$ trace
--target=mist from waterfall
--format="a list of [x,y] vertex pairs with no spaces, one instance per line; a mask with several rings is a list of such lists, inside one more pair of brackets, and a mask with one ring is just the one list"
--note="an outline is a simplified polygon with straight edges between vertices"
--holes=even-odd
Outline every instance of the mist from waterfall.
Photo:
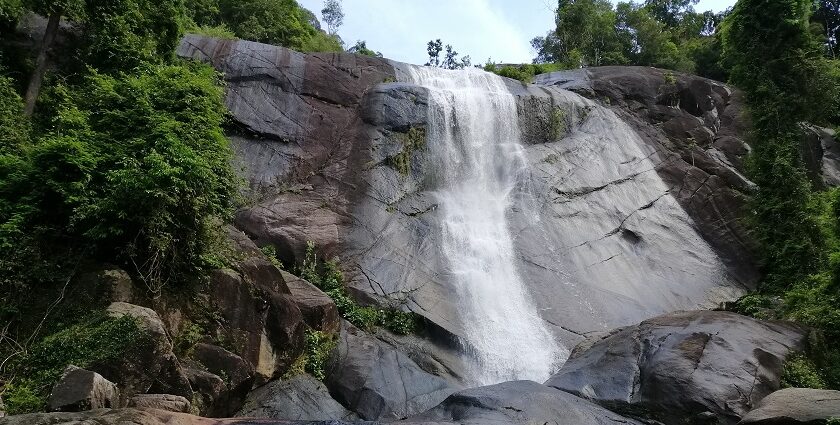
[[447,267],[446,275],[457,293],[459,310],[466,334],[464,342],[469,378],[478,386],[513,380],[526,379],[542,382],[549,377],[557,363],[565,359],[567,351],[557,343],[539,314],[516,267],[516,255],[507,215],[514,204],[515,195],[528,185],[527,161],[520,140],[516,102],[501,77],[476,69],[452,71],[426,67],[411,67],[406,70],[413,83],[429,89],[427,140],[437,183],[434,194],[439,207],[442,238],[441,254]]

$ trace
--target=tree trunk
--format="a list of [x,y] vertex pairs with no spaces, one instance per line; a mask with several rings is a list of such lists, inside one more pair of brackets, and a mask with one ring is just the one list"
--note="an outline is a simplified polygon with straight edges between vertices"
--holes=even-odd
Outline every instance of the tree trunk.
[[63,11],[56,11],[50,15],[40,48],[37,56],[36,65],[30,80],[25,97],[25,113],[27,117],[33,114],[35,106],[43,81],[47,66],[47,60],[48,52],[56,37],[59,27],[59,25]]

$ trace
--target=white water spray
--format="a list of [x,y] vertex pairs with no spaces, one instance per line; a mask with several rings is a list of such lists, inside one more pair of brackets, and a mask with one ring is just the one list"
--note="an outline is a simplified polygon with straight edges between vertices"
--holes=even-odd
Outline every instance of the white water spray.
[[523,378],[541,382],[550,377],[556,363],[565,359],[565,350],[557,344],[538,312],[520,277],[515,264],[516,257],[507,218],[517,188],[527,184],[527,163],[520,139],[516,103],[501,77],[479,70],[448,71],[429,67],[411,67],[407,70],[413,83],[427,88],[430,92],[427,137],[436,174],[441,180],[435,193],[439,205],[442,227],[442,254],[448,267],[449,278],[459,297],[460,312],[464,325],[470,377],[479,386]]

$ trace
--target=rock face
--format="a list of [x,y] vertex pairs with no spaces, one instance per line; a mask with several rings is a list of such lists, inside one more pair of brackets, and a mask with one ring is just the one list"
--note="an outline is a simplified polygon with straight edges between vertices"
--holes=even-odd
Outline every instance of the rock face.
[[114,302],[107,309],[109,316],[118,317],[129,316],[135,318],[146,336],[141,345],[127,356],[111,363],[95,365],[91,368],[116,383],[120,389],[120,404],[125,405],[129,399],[135,395],[150,392],[148,391],[178,395],[191,399],[193,394],[188,381],[182,371],[180,363],[172,351],[172,345],[163,322],[155,311],[148,308],[122,302]]
[[802,156],[812,183],[817,187],[834,187],[840,185],[840,145],[834,130],[807,125],[802,127],[804,132],[801,148]]
[[583,350],[576,351],[558,373],[545,384],[588,399],[619,412],[653,418],[668,424],[700,423],[709,412],[723,423],[734,424],[764,397],[778,389],[784,361],[787,356],[803,348],[806,331],[791,324],[759,321],[729,312],[700,311],[674,313],[645,321],[638,325],[625,328]]
[[287,285],[296,304],[300,310],[307,325],[314,330],[331,333],[339,331],[340,325],[340,319],[338,309],[332,299],[312,284],[304,280],[285,271],[281,271],[284,280]]
[[456,390],[443,379],[425,372],[403,353],[376,339],[365,335],[349,324],[345,322],[340,337],[335,357],[328,368],[325,382],[331,393],[337,400],[366,420],[386,420],[401,419],[426,410],[436,405]]
[[503,425],[526,424],[559,424],[596,425],[641,424],[633,420],[622,417],[599,406],[567,393],[530,381],[516,381],[461,391],[450,396],[443,403],[427,412],[399,423],[419,425],[424,424]]
[[138,395],[129,400],[128,407],[143,409],[154,409],[172,412],[189,413],[191,410],[191,403],[184,397],[165,394],[145,394]]
[[330,397],[327,388],[319,381],[309,375],[300,375],[287,380],[278,380],[257,389],[250,394],[245,404],[236,416],[243,417],[296,420],[358,420],[357,416]]
[[[649,68],[598,68],[576,73],[551,74],[528,86],[509,80],[509,91],[517,96],[520,124],[528,158],[530,187],[510,196],[516,201],[508,217],[518,260],[516,265],[543,317],[557,337],[569,348],[589,334],[632,324],[670,311],[711,307],[741,295],[757,279],[751,243],[738,220],[744,194],[752,187],[742,174],[741,158],[750,150],[743,142],[738,96],[724,85],[703,79]],[[186,36],[177,51],[180,56],[209,62],[226,75],[227,104],[239,129],[230,135],[255,202],[237,215],[236,224],[260,244],[273,244],[284,263],[301,259],[308,241],[315,242],[320,258],[338,258],[353,295],[363,302],[412,311],[424,317],[436,345],[451,347],[466,332],[444,259],[440,251],[441,224],[433,191],[436,177],[427,152],[435,147],[422,139],[429,104],[427,89],[412,84],[404,65],[382,59],[343,54],[303,54],[257,43]],[[465,367],[453,359],[440,366],[460,378]],[[425,366],[448,356],[431,353]]]
[[840,391],[793,388],[788,388],[773,393],[762,400],[758,407],[747,414],[739,424],[762,425],[787,425],[810,424],[822,424],[827,423],[829,419],[834,418],[840,419]]
[[79,368],[75,366],[69,366],[51,392],[48,402],[48,410],[55,411],[76,412],[97,409],[118,407],[119,399],[119,392],[115,384],[107,380],[97,373]]

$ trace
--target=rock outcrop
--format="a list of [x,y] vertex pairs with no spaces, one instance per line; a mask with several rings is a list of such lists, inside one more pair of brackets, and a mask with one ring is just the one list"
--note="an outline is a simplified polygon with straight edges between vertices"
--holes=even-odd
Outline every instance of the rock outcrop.
[[739,423],[745,425],[789,425],[812,424],[827,424],[832,417],[840,421],[840,391],[793,388],[788,388],[773,393],[763,399],[756,409],[749,412]]
[[366,335],[345,321],[342,330],[334,358],[328,368],[325,382],[334,398],[366,420],[388,420],[401,419],[424,411],[438,404],[456,390],[443,379],[425,372],[414,362],[401,352],[385,343]]
[[130,398],[138,394],[151,392],[179,395],[191,400],[193,394],[188,381],[181,368],[180,362],[172,351],[173,347],[164,324],[158,314],[152,309],[122,302],[114,302],[107,309],[109,315],[116,318],[129,316],[135,319],[143,334],[144,338],[135,349],[128,352],[125,356],[108,363],[95,365],[91,368],[119,386],[120,392],[120,405],[125,405]]
[[[538,206],[536,219],[529,208],[513,208],[509,218],[523,279],[557,338],[570,347],[592,333],[634,323],[670,311],[711,307],[737,297],[754,284],[756,274],[751,242],[738,221],[743,195],[752,185],[741,174],[741,159],[749,149],[743,142],[738,97],[727,86],[704,79],[647,68],[598,68],[585,71],[576,87],[562,84],[563,74],[552,74],[527,87],[510,79],[508,87],[517,97],[532,186],[512,198]],[[272,245],[286,264],[302,258],[307,241],[315,242],[321,259],[338,256],[353,296],[365,303],[413,311],[424,318],[437,345],[452,346],[465,331],[439,247],[440,224],[433,193],[433,176],[424,134],[428,105],[427,90],[411,83],[404,64],[348,54],[304,54],[251,42],[187,36],[178,49],[179,56],[205,61],[226,74],[228,107],[238,127],[230,136],[250,187],[251,204],[237,215],[236,224],[261,245]],[[464,366],[455,361],[442,366],[460,376]],[[448,357],[431,352],[428,364]]]
[[728,312],[700,311],[675,313],[651,319],[620,330],[583,350],[577,350],[557,374],[547,381],[546,385],[586,398],[618,412],[655,419],[667,424],[702,423],[709,414],[725,424],[734,424],[763,398],[779,388],[784,361],[790,355],[803,349],[807,331],[789,323],[760,321]]
[[597,425],[640,425],[640,423],[620,416],[601,407],[565,392],[530,381],[514,381],[491,386],[466,390],[453,394],[438,406],[425,413],[418,415],[400,423],[419,425],[447,424],[480,425],[554,424]]
[[236,416],[243,417],[309,421],[322,420],[358,420],[358,416],[346,409],[331,397],[326,387],[316,379],[307,375],[299,375],[287,380],[278,380],[257,389],[250,394],[245,404]]
[[340,327],[340,318],[339,313],[334,301],[328,296],[312,284],[305,280],[284,271],[281,271],[284,280],[290,291],[294,301],[302,313],[305,323],[311,328],[318,331],[332,333],[337,332]]
[[156,409],[170,412],[191,413],[191,405],[190,401],[183,397],[165,394],[144,394],[135,396],[129,400],[128,407],[142,409]]
[[48,402],[48,410],[53,411],[76,412],[97,409],[119,407],[119,392],[115,384],[107,380],[97,373],[70,365],[66,368],[61,377],[52,390]]
[[[353,425],[352,423],[341,421],[292,421],[261,419],[219,419],[205,418],[182,413],[170,412],[154,409],[100,409],[92,411],[77,413],[42,413],[12,416],[0,419],[0,425],[86,425],[90,424],[101,425],[251,425]],[[363,425],[377,425],[373,423],[366,423]]]

